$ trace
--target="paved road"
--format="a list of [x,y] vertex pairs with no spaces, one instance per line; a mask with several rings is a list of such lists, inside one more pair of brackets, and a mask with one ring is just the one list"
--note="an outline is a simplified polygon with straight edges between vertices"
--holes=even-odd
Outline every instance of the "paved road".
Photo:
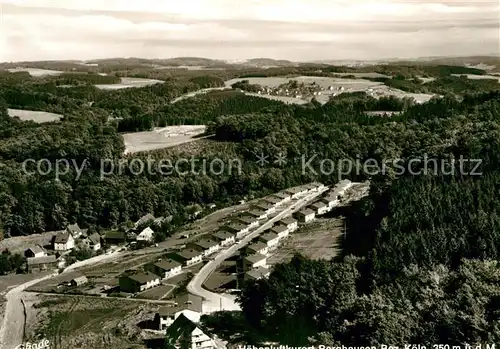
[[228,295],[223,295],[208,291],[201,286],[205,281],[216,269],[223,261],[235,253],[238,249],[247,244],[253,239],[259,235],[265,230],[272,227],[274,223],[298,210],[318,196],[330,188],[326,188],[321,191],[310,194],[302,198],[272,218],[241,240],[227,249],[222,251],[211,261],[204,265],[202,269],[198,272],[187,286],[187,291],[204,299],[203,308],[203,313],[209,313],[221,310],[240,310],[240,306],[236,303],[234,298]]

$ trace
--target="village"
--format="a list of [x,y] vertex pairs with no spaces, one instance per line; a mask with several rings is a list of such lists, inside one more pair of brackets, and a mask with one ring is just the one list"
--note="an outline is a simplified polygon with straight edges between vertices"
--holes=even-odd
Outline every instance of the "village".
[[[227,259],[234,261],[232,272],[221,277],[220,269],[204,277],[203,284],[207,289],[224,292],[222,284],[232,285],[225,287],[236,291],[249,281],[268,277],[272,270],[272,264],[268,261],[298,230],[330,212],[344,201],[350,200],[346,193],[357,191],[359,197],[368,193],[368,183],[355,183],[345,179],[331,189],[320,183],[312,183],[287,189],[253,201],[240,210],[234,210],[208,231],[198,234],[180,232],[159,244],[154,242],[155,231],[166,218],[156,218],[149,213],[137,221],[129,231],[113,231],[100,235],[96,233],[90,234],[76,224],[69,224],[65,230],[54,235],[49,246],[28,246],[24,252],[27,260],[27,270],[30,274],[51,271],[60,271],[59,275],[40,282],[26,290],[37,294],[70,295],[89,297],[125,298],[155,302],[161,306],[154,316],[150,330],[163,332],[176,327],[199,323],[201,315],[217,310],[206,306],[204,297],[187,292],[186,287],[193,277],[202,271],[203,266],[252,235],[257,235],[240,247]],[[67,263],[79,248],[91,251],[93,258],[118,253],[122,255],[120,259],[74,268]],[[289,214],[292,207],[309,196],[314,199]]]

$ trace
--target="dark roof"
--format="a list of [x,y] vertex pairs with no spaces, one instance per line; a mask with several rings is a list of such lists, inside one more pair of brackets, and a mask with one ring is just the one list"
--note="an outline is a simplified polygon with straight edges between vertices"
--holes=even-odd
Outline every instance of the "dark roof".
[[31,266],[32,265],[36,265],[50,263],[54,263],[57,261],[55,255],[51,255],[49,256],[39,257],[35,257],[27,258],[27,264]]
[[266,259],[266,256],[265,256],[261,254],[257,253],[257,254],[250,255],[244,258],[244,260],[249,262],[253,264],[261,261]]
[[270,196],[263,199],[266,203],[274,204],[273,205],[278,203],[282,201],[282,198],[279,198],[274,196]]
[[322,202],[316,202],[310,205],[310,206],[316,209],[322,208],[326,207],[326,204]]
[[270,271],[268,268],[264,267],[259,267],[259,268],[248,271],[246,274],[256,279],[259,279],[267,276],[270,272]]
[[278,222],[286,225],[287,225],[295,223],[297,223],[297,220],[291,217],[287,217],[282,219]]
[[259,217],[266,215],[266,212],[261,210],[251,210],[245,213],[251,216],[256,217],[256,218]]
[[165,270],[167,271],[177,267],[181,266],[181,263],[178,262],[170,259],[166,259],[168,260],[163,260],[159,262],[154,264],[154,266],[160,269]]
[[202,298],[191,294],[186,294],[175,298],[176,305],[161,307],[159,310],[159,316],[172,316],[176,313],[183,310],[189,310],[197,312],[202,314]]
[[54,240],[54,243],[63,243],[63,244],[67,243],[71,235],[67,232],[59,232],[56,236]]
[[166,336],[168,341],[169,341],[173,344],[185,337],[190,339],[190,335],[197,327],[197,325],[182,314],[177,317],[177,318],[168,328],[166,332]]
[[237,232],[248,229],[248,226],[243,224],[237,223],[232,223],[228,225],[223,228],[228,231]]
[[158,276],[152,273],[147,272],[145,273],[140,272],[134,274],[124,275],[124,277],[127,277],[139,283],[140,284],[145,284],[148,282],[155,280],[159,278]]
[[219,231],[217,232],[212,234],[212,235],[215,239],[223,241],[230,238],[234,237],[235,236],[231,233],[227,231]]
[[259,236],[259,239],[268,242],[274,240],[278,238],[278,235],[276,233],[272,232],[267,232],[269,233],[265,233]]
[[295,194],[301,192],[305,190],[306,189],[300,186],[297,187],[295,187],[287,189],[285,191],[286,194],[291,193],[291,194]]
[[253,206],[259,209],[267,210],[272,208],[275,206],[271,203],[265,202],[263,201],[261,201],[257,204]]
[[252,218],[248,216],[241,216],[243,217],[238,217],[238,221],[244,224],[249,225],[255,222],[255,218]]
[[288,230],[288,228],[284,225],[277,225],[273,227],[272,227],[271,231],[273,232],[280,233]]
[[202,253],[198,251],[191,249],[185,249],[183,250],[174,254],[177,256],[182,258],[180,259],[188,260],[192,259],[192,258],[200,256]]
[[248,249],[255,251],[259,251],[263,249],[267,248],[267,245],[262,242],[256,242],[247,246]]
[[72,281],[73,281],[78,284],[86,283],[88,280],[86,276],[78,276],[80,277],[76,277],[71,280]]
[[297,213],[297,214],[302,215],[308,215],[316,213],[312,210],[308,208],[305,209],[303,209],[298,212]]
[[125,240],[126,236],[126,233],[121,231],[110,231],[106,233],[105,238],[106,239],[120,239]]
[[219,243],[216,241],[209,239],[203,239],[193,242],[193,244],[200,247],[204,249],[208,249],[212,247],[217,246]]

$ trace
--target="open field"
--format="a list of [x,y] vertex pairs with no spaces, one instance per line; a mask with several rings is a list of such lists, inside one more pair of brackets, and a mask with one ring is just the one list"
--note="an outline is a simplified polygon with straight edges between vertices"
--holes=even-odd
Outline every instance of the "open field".
[[38,338],[45,338],[49,340],[53,349],[91,348],[96,349],[113,348],[146,348],[145,341],[149,338],[158,336],[149,334],[141,329],[138,325],[144,322],[151,321],[158,309],[158,305],[145,303],[125,302],[119,299],[114,299],[63,297],[40,295],[39,300],[36,304],[37,315],[28,326],[31,330],[27,335],[27,340],[34,340]]
[[198,139],[196,137],[204,133],[207,127],[203,125],[186,125],[184,126],[170,126],[162,128],[156,128],[152,131],[129,133],[123,134],[124,141],[126,149],[125,154],[172,147]]
[[52,70],[33,68],[14,68],[12,69],[8,69],[6,70],[13,73],[18,72],[27,72],[32,76],[36,77],[40,77],[50,75],[59,75],[63,73],[62,71]]
[[163,81],[159,80],[152,79],[136,78],[129,78],[123,77],[125,78],[121,78],[121,83],[117,84],[105,84],[95,85],[97,88],[105,90],[113,90],[127,88],[139,87],[143,87],[153,85],[159,83],[163,83]]
[[[293,78],[281,77],[257,78],[240,78],[229,80],[224,83],[229,87],[233,84],[240,81],[248,80],[250,84],[257,84],[265,87],[274,88],[293,80],[299,83],[310,84],[314,82],[316,86],[320,86],[323,90],[322,95],[314,97],[321,103],[326,103],[333,94],[353,92],[363,92],[371,93],[374,97],[389,96],[395,96],[399,98],[408,97],[415,98],[416,101],[421,103],[426,102],[434,96],[430,94],[420,94],[410,93],[389,87],[380,82],[376,82],[363,79],[353,79],[307,76],[302,76]],[[301,99],[288,97],[282,97],[288,102],[296,101],[301,104]],[[279,96],[260,95],[256,95],[267,98],[277,97]],[[343,92],[339,92],[338,88],[344,88]],[[334,90],[328,90],[331,85]]]
[[13,117],[17,117],[23,121],[33,121],[37,123],[44,123],[48,122],[59,121],[63,116],[63,115],[52,113],[39,111],[35,111],[15,109],[8,109],[9,116]]
[[[489,75],[477,75],[467,74],[469,75],[464,75],[469,79],[474,80],[478,80],[487,79],[496,80],[500,82],[500,78],[499,76]],[[463,76],[459,74],[452,74],[452,76],[461,77],[459,76]]]
[[344,223],[342,219],[334,218],[335,219],[317,218],[314,222],[301,226],[299,230],[291,235],[280,248],[270,253],[267,264],[272,265],[289,262],[295,253],[299,253],[312,259],[324,259],[328,260],[336,256],[339,250],[338,243],[343,233]]
[[39,234],[34,234],[26,236],[18,236],[4,239],[0,241],[0,251],[7,249],[13,253],[19,253],[23,254],[26,249],[32,246],[36,245],[47,246],[51,244],[52,239],[59,231],[52,231]]

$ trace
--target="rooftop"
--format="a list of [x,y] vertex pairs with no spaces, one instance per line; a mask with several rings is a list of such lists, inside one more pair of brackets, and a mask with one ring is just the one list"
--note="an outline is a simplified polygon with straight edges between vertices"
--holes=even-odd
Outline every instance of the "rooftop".
[[322,202],[316,202],[310,205],[310,206],[316,209],[322,208],[326,207],[326,204]]
[[35,254],[45,252],[45,250],[41,247],[37,245],[32,247],[26,249],[31,251]]
[[234,232],[238,232],[244,230],[248,228],[247,225],[239,223],[232,223],[228,225],[225,228],[230,231]]
[[253,254],[248,256],[244,258],[244,260],[249,262],[252,264],[257,263],[261,261],[266,259],[266,256],[265,256],[261,254],[257,253],[258,254]]
[[159,262],[154,264],[154,266],[164,270],[170,270],[177,267],[181,266],[181,263],[178,262],[170,259],[166,259],[168,260],[163,260]]
[[193,258],[197,257],[201,255],[201,252],[191,249],[185,249],[181,251],[176,253],[176,255],[182,258],[182,259],[189,260]]
[[70,238],[71,234],[65,231],[66,232],[59,232],[56,236],[54,240],[54,243],[63,243],[63,244],[67,243]]
[[312,210],[308,208],[305,209],[303,209],[298,212],[297,213],[297,214],[305,216],[308,215],[316,213]]
[[126,277],[127,277],[139,283],[140,284],[145,284],[148,282],[155,280],[159,278],[158,276],[152,273],[148,272],[145,273],[139,272],[138,273],[126,275],[123,276]]
[[279,192],[272,195],[275,197],[281,199],[286,199],[290,197],[290,195],[284,192]]
[[227,231],[219,231],[217,232],[212,234],[212,235],[215,239],[222,240],[222,241],[228,239],[232,238],[234,235],[231,233]]
[[263,216],[267,215],[266,214],[266,212],[261,210],[251,210],[246,213],[252,216],[257,218]]
[[57,260],[55,256],[56,255],[49,255],[51,256],[37,257],[27,258],[27,263],[29,266],[34,265],[44,264],[49,263],[55,263]]
[[247,248],[256,252],[260,251],[268,247],[267,246],[265,243],[259,241],[251,244],[247,246]]
[[267,210],[274,207],[275,206],[271,203],[263,201],[261,201],[255,205],[253,206],[259,209],[266,210]]
[[91,234],[88,238],[92,244],[96,245],[96,244],[100,243],[101,239],[101,237],[98,233],[95,233]]
[[272,232],[267,232],[269,233],[265,233],[259,236],[259,240],[260,239],[267,242],[274,240],[278,238],[278,235],[276,233]]
[[175,315],[178,311],[189,310],[201,313],[202,311],[202,298],[200,297],[189,294],[185,294],[187,295],[180,296],[175,299],[176,305],[161,307],[159,310],[159,315],[162,317]]
[[244,224],[249,225],[255,222],[255,219],[247,216],[241,216],[243,217],[238,217],[238,221]]
[[147,222],[155,220],[155,217],[151,214],[148,213],[139,219],[136,223],[135,222],[136,226],[138,226],[142,224],[147,223]]
[[279,198],[274,196],[270,196],[263,199],[266,203],[274,204],[273,205],[278,203],[281,202],[282,198]]
[[287,217],[282,219],[278,222],[286,225],[287,225],[295,223],[297,223],[297,220],[291,217]]
[[284,225],[277,225],[273,227],[272,227],[271,231],[277,233],[281,233],[286,231],[289,229]]
[[266,277],[269,275],[270,271],[268,268],[264,267],[259,267],[259,268],[251,270],[245,273],[249,276],[255,279],[258,279]]
[[192,243],[204,249],[208,249],[210,248],[218,245],[218,242],[210,239],[203,239],[199,240]]

